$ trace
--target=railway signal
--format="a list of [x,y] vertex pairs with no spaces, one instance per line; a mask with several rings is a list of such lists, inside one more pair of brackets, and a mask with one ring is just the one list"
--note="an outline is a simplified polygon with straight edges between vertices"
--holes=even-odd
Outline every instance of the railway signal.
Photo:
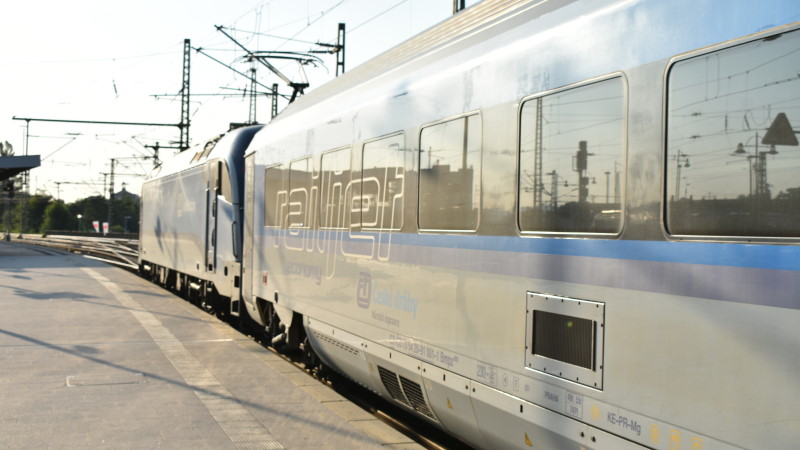
[[7,193],[9,198],[14,198],[15,194],[14,184],[14,180],[10,179],[3,182],[3,191]]

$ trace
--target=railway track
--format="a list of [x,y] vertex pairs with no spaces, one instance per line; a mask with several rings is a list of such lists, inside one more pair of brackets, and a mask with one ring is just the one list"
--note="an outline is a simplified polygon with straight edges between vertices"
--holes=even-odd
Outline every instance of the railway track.
[[[322,376],[317,372],[308,369],[303,362],[303,351],[284,353],[278,351],[267,342],[247,330],[243,330],[222,314],[214,314],[220,319],[252,338],[270,351],[283,358],[374,416],[410,438],[425,448],[438,450],[456,448],[469,448],[469,446],[403,409],[392,404],[346,378],[332,371],[328,371]],[[138,271],[138,240],[86,236],[46,235],[23,234],[12,237],[14,241],[66,251],[111,264],[133,271]],[[215,312],[204,309],[211,314]]]
[[50,235],[25,234],[13,237],[15,241],[68,251],[73,253],[82,254],[86,257],[122,267],[132,271],[138,269],[138,240],[87,236]]

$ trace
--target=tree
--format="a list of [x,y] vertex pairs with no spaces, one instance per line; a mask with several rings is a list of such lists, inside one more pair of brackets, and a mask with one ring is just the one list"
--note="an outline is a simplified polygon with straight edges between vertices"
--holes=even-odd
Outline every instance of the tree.
[[78,229],[77,214],[81,214],[82,230],[89,231],[93,230],[92,226],[92,222],[96,221],[100,223],[108,221],[108,204],[106,199],[101,196],[91,196],[77,201],[69,205],[69,209],[72,217],[73,228]]
[[[3,222],[4,226],[15,232],[30,233],[36,233],[41,229],[45,216],[46,207],[54,200],[48,195],[35,194],[29,197],[19,196],[10,208],[11,208],[3,218]],[[26,228],[23,230],[18,229],[23,221]],[[26,215],[25,220],[21,220],[24,210]]]
[[41,232],[44,233],[50,230],[67,230],[70,226],[72,219],[72,217],[66,205],[61,201],[56,201],[49,204],[46,208],[44,221],[41,227]]
[[[111,227],[120,226],[120,231],[124,231],[125,225],[127,225],[127,232],[136,233],[138,232],[140,208],[139,198],[128,195],[114,200],[113,213]],[[129,217],[126,221],[125,217]]]
[[0,143],[0,157],[9,156],[13,156],[14,154],[13,146],[7,141],[2,142],[4,143]]
[[51,196],[37,194],[30,197],[29,199],[27,223],[28,232],[35,232],[41,229],[45,218],[46,210],[53,200]]

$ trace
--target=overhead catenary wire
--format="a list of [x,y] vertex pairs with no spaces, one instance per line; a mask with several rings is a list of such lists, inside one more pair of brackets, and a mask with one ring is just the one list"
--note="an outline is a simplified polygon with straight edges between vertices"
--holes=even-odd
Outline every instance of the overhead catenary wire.
[[403,4],[409,0],[401,0],[399,2],[369,19],[354,27],[347,31],[348,35],[352,33],[376,19]]
[[[311,2],[309,10],[304,12],[303,23],[296,23],[288,19],[291,15],[283,15],[278,21],[269,9],[274,7],[279,3],[275,1],[264,0],[255,2],[255,6],[248,9],[238,17],[230,15],[227,19],[223,18],[223,22],[231,25],[230,29],[244,33],[244,29],[254,25],[256,31],[251,34],[255,36],[263,36],[283,40],[276,46],[267,45],[263,48],[281,48],[290,49],[304,45],[317,45],[313,38],[308,38],[315,35],[323,23],[327,23],[327,17],[336,16],[335,11],[344,11],[342,6],[349,7],[346,0],[327,0],[319,3]],[[148,92],[135,92],[131,89],[132,83],[125,78],[129,72],[137,72],[150,61],[161,63],[164,59],[180,53],[179,47],[181,42],[177,41],[173,43],[167,42],[168,46],[161,45],[151,46],[157,51],[129,51],[117,52],[112,49],[107,57],[103,56],[96,58],[84,58],[79,61],[117,62],[114,66],[108,65],[108,70],[102,71],[94,71],[108,81],[95,85],[103,88],[101,94],[113,100],[117,98],[111,90],[115,82],[120,100],[111,106],[123,106],[123,103],[131,101],[133,95],[140,97]],[[207,111],[222,103],[231,96],[226,94],[224,90],[216,94],[193,94],[198,98],[192,105],[192,117],[206,115]],[[200,32],[201,38],[197,44],[209,44],[204,54],[219,57],[222,53],[215,52],[236,52],[237,50],[214,48],[220,46],[221,39],[212,39]],[[144,143],[152,143],[157,142],[166,143],[167,137],[159,137],[166,132],[151,128],[137,134],[142,138]],[[65,147],[71,154],[79,147],[68,143],[63,146],[58,143],[54,146],[44,146],[52,148],[58,146],[56,150],[45,157],[49,165],[57,151],[63,155]],[[369,22],[374,23],[379,16],[386,18],[389,11],[409,2],[405,0],[399,2],[395,0],[393,6],[380,12],[358,26],[364,26]],[[125,147],[126,151],[141,154],[136,142],[117,141],[113,143]],[[272,83],[263,80],[257,85],[262,88],[255,94],[260,95],[270,95],[272,91]],[[284,71],[293,78],[300,80],[292,71],[288,64],[273,61],[277,67]],[[286,92],[278,94],[284,105],[290,96]],[[242,71],[230,78],[238,79],[249,79]],[[116,151],[116,147],[106,146],[103,151]],[[323,43],[330,34],[320,32]],[[81,154],[84,150],[83,140],[78,140]],[[276,42],[262,38],[260,44]],[[162,109],[171,107],[168,101],[164,106],[155,106]],[[228,60],[229,53],[221,59],[232,65]],[[198,84],[200,91],[210,86]],[[253,39],[248,45],[255,45],[257,41]],[[239,85],[235,82],[231,82],[230,86],[235,87]],[[41,61],[38,63],[57,62],[59,61]],[[225,80],[217,86],[226,85]],[[178,62],[169,60],[169,65]],[[293,42],[301,45],[291,46]],[[213,88],[206,91],[214,92]],[[287,66],[286,71],[281,66]],[[218,96],[223,99],[213,99]],[[155,92],[161,90],[156,87]],[[155,114],[151,117],[160,117]],[[379,6],[386,8],[385,4]],[[282,31],[275,32],[278,28]],[[241,42],[249,42],[245,39]],[[268,23],[271,18],[272,24]]]
[[[227,27],[228,30],[241,33],[251,34],[257,36],[267,37],[286,41],[295,42],[312,45],[316,45],[318,42],[314,42],[295,38],[293,38],[254,31],[239,29],[240,28]],[[219,49],[216,51],[238,51],[231,49]]]
[[70,140],[62,145],[58,148],[52,152],[41,159],[42,162],[46,161],[47,159],[73,142],[78,138],[76,137],[70,137]]
[[[319,16],[312,21],[308,22],[306,26],[294,34],[290,39],[295,39],[299,35],[309,28],[316,22],[324,17],[332,11],[344,3],[347,0],[340,0],[340,1],[328,9],[323,11]],[[280,49],[285,43],[280,46],[275,50]],[[407,0],[402,0],[405,1]]]
[[[249,79],[249,76],[236,69],[229,65],[219,60],[208,54],[201,48],[193,48],[195,51],[224,66],[241,76],[245,77]],[[272,90],[271,86],[267,86],[260,82],[256,81],[256,84],[266,89]],[[287,98],[289,96],[281,95],[282,97]]]

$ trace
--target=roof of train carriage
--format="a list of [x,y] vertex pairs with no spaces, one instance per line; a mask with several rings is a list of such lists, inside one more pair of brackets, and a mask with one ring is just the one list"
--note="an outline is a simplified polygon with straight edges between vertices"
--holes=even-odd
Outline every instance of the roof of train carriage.
[[[438,53],[443,56],[445,51],[451,52],[460,49],[459,44],[468,45],[478,39],[485,41],[507,32],[511,26],[520,21],[528,22],[578,2],[578,0],[484,0],[462,11],[353,69],[339,77],[315,89],[288,106],[265,127],[268,128],[305,110],[367,83],[373,82],[392,74],[401,74],[410,68],[413,63],[422,61]],[[712,42],[724,41],[733,37],[722,35],[700,45],[708,45]],[[741,14],[743,18],[736,33],[744,31],[741,27],[748,19],[746,14]],[[710,27],[703,34],[707,38],[719,28]],[[777,0],[771,3],[790,3],[792,0]],[[772,19],[781,14],[782,10],[775,10]],[[780,18],[777,23],[785,23],[787,18]],[[770,8],[758,6],[750,6],[764,10]],[[247,152],[255,151],[255,147],[251,146]],[[668,53],[682,50],[673,48]],[[589,13],[588,9],[578,14]],[[609,1],[607,7],[616,2]],[[765,18],[771,17],[766,13]]]
[[275,118],[273,122],[281,120],[306,107],[334,96],[348,89],[380,76],[400,69],[405,65],[421,57],[437,52],[457,42],[480,33],[485,40],[507,30],[503,27],[491,27],[531,8],[539,8],[535,17],[541,16],[578,0],[485,0],[456,14],[440,23],[412,37],[406,41],[364,63],[352,70],[312,91],[291,104]]
[[213,147],[222,135],[210,140],[206,141],[201,145],[196,145],[163,160],[160,165],[153,169],[147,176],[146,180],[150,180],[164,176],[180,172],[196,165],[205,160],[197,155],[204,153],[208,148],[209,144]]
[[150,180],[168,175],[175,174],[204,163],[209,159],[218,158],[222,157],[231,149],[227,147],[223,148],[216,145],[228,136],[236,136],[242,132],[240,130],[252,129],[255,135],[255,130],[260,129],[263,125],[256,125],[245,127],[237,128],[207,140],[200,144],[194,146],[162,161],[162,164],[151,171],[148,175],[146,180]]

